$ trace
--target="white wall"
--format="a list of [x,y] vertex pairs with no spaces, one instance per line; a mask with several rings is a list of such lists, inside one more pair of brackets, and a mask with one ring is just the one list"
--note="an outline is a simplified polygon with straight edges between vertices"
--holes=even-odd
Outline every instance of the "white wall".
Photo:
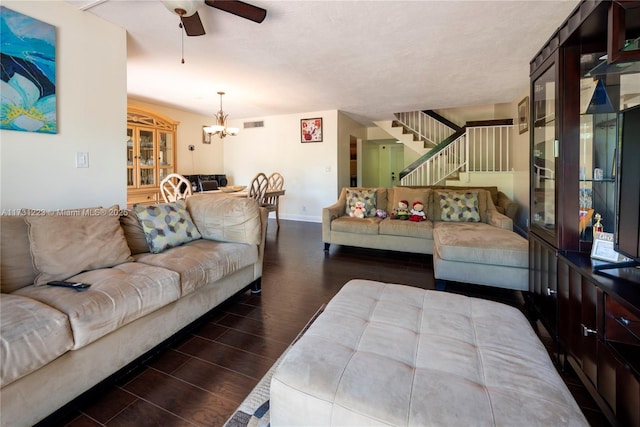
[[[174,120],[179,121],[177,137],[177,165],[176,172],[184,175],[203,174],[224,174],[224,149],[225,143],[218,137],[213,137],[210,144],[203,144],[202,131],[202,126],[213,124],[216,119],[209,117],[157,104],[146,102],[129,97],[128,105],[142,107],[152,110]],[[192,151],[187,150],[189,145],[193,145],[196,150]],[[234,137],[226,137],[227,142]]]
[[[224,171],[229,179],[230,185],[247,185],[256,173],[263,172],[268,175],[276,171],[284,175],[286,195],[280,199],[280,218],[303,221],[320,222],[322,208],[336,202],[338,155],[338,110],[328,110],[294,114],[244,119],[240,121],[230,120],[229,126],[240,127],[238,136],[224,138]],[[300,126],[300,119],[323,117],[323,142],[315,143],[301,143]],[[264,121],[264,128],[242,129],[243,121]]]
[[528,88],[522,92],[520,97],[512,103],[511,109],[515,124],[513,134],[513,152],[512,164],[514,171],[514,199],[520,206],[514,226],[523,231],[528,231],[528,221],[530,209],[530,143],[531,125],[527,132],[520,134],[517,126],[518,108],[518,104],[524,97],[529,96]]
[[[118,204],[126,206],[126,164],[125,160],[126,112],[126,34],[124,30],[62,1],[3,1],[1,5],[56,26],[56,80],[58,134],[42,134],[4,130],[0,131],[0,169],[1,183],[0,206],[3,210],[23,208],[44,209],[69,208]],[[89,152],[89,168],[75,168],[75,152]]]

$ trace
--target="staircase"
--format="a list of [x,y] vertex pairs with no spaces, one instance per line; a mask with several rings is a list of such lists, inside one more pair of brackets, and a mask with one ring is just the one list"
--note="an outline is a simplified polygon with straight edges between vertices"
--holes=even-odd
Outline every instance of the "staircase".
[[[504,172],[511,172],[510,157],[511,143],[510,136],[513,125],[513,119],[467,122],[464,127],[460,127],[434,112],[428,110],[396,114],[396,119],[390,123],[391,129],[399,129],[390,133],[422,155],[400,173],[401,185],[434,185],[443,184],[446,180],[455,179],[460,173],[485,172],[497,173]],[[376,123],[381,127],[388,128],[388,123]]]

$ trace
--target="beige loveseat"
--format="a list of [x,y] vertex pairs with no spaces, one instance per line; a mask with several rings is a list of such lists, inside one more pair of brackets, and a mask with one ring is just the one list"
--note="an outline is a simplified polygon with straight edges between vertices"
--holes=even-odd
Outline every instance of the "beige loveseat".
[[[151,350],[233,295],[250,287],[259,293],[262,270],[267,212],[251,199],[198,195],[171,206],[180,218],[163,231],[154,220],[162,216],[146,218],[146,212],[120,211],[117,206],[105,209],[92,208],[63,211],[16,211],[14,216],[1,217],[0,348],[1,426],[24,426],[36,423],[79,395]],[[80,292],[67,288],[48,286],[47,281],[60,279],[91,284],[87,291]],[[186,224],[187,243],[164,249],[165,238]]]
[[[343,188],[337,203],[323,209],[322,218],[322,234],[326,252],[332,244],[415,253],[432,254],[434,259],[434,274],[440,288],[448,280],[522,290],[528,290],[528,247],[526,239],[513,232],[513,220],[497,211],[489,191],[483,188],[479,189],[451,187],[429,188],[394,187],[390,188]],[[402,199],[411,206],[416,202],[422,203],[427,220],[419,222],[378,217],[375,210],[380,209],[390,214]],[[352,217],[348,214],[349,208],[357,199],[363,199],[368,209],[365,218]]]

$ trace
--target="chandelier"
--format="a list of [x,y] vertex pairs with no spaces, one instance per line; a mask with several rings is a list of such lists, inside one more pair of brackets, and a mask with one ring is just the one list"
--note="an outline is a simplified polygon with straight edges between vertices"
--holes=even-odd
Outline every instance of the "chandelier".
[[222,108],[222,96],[226,93],[221,91],[217,92],[220,96],[220,109],[216,115],[216,124],[204,128],[205,132],[212,135],[218,135],[221,139],[229,135],[234,136],[238,134],[239,128],[226,127],[226,122],[228,114],[225,114]]

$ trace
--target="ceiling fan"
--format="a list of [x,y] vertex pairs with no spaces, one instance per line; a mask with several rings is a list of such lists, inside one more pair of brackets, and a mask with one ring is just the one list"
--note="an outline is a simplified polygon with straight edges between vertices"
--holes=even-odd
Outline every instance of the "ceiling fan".
[[237,0],[161,0],[165,7],[180,17],[185,33],[189,36],[197,36],[204,35],[205,31],[198,12],[203,3],[209,6],[255,22],[260,24],[265,19],[267,12],[265,9]]

